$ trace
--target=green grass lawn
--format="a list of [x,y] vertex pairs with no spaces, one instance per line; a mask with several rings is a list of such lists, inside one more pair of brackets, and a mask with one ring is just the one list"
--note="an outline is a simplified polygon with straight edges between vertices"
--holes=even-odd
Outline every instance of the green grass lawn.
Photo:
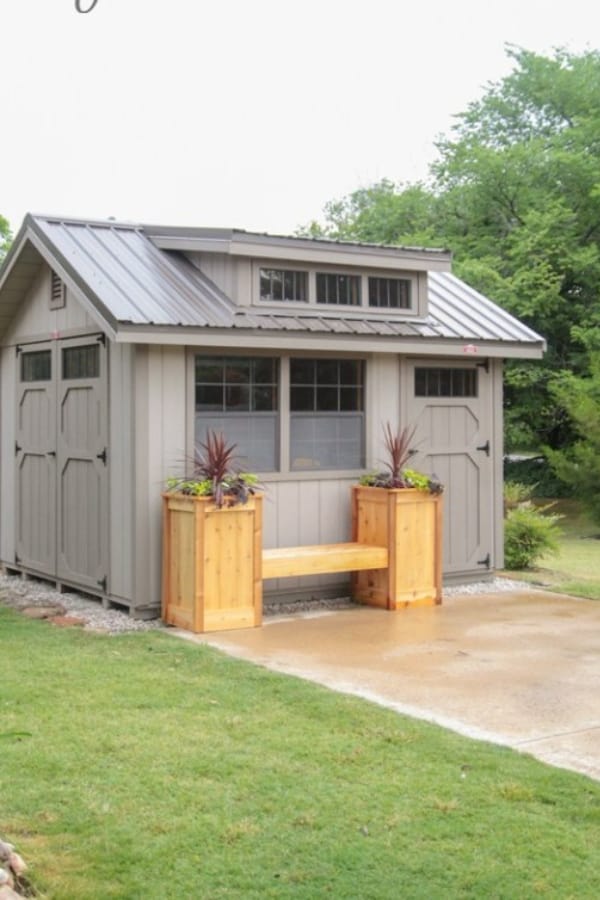
[[600,527],[592,522],[576,501],[570,500],[545,501],[540,499],[540,505],[553,502],[552,512],[560,513],[563,517],[559,524],[563,532],[559,545],[559,552],[542,558],[539,564],[530,570],[507,573],[512,576],[547,588],[558,592],[591,599],[600,599]]
[[45,897],[69,899],[140,898],[351,898],[355,900],[394,898],[596,898],[600,896],[600,784],[502,748],[470,740],[354,698],[268,671],[158,632],[110,637],[63,629],[26,619],[0,605],[0,835],[13,842],[32,865],[32,882]]

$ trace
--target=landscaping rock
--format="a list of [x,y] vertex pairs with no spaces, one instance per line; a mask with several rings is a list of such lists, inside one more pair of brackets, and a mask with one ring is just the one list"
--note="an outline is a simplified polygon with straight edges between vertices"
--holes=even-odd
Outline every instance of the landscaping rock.
[[53,605],[51,606],[31,606],[25,607],[22,611],[23,615],[31,619],[48,619],[65,615],[66,610],[63,606],[57,605]]
[[24,900],[23,895],[17,893],[14,889],[7,885],[3,885],[5,886],[0,887],[0,900]]
[[24,878],[24,874],[27,870],[27,866],[23,859],[19,854],[15,852],[13,845],[0,839],[0,861],[4,864],[0,871],[0,900],[23,900],[24,895],[17,891],[26,889],[26,883]]
[[80,617],[65,615],[58,615],[48,619],[51,623],[59,627],[82,627],[86,625],[86,620]]

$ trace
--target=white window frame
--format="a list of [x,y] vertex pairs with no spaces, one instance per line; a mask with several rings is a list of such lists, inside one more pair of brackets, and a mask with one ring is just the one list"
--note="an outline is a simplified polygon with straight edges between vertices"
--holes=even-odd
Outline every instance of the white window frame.
[[[357,353],[347,354],[318,352],[314,351],[273,353],[268,351],[236,348],[207,348],[189,347],[187,354],[187,366],[188,420],[186,444],[188,459],[193,458],[195,447],[195,357],[199,355],[206,357],[275,357],[279,363],[279,408],[276,421],[277,437],[278,444],[275,448],[275,458],[279,460],[279,467],[276,471],[257,472],[262,483],[288,481],[345,479],[357,478],[366,471],[364,467],[353,469],[291,469],[290,425],[291,421],[290,398],[290,360],[294,358],[351,359],[361,360],[364,366],[363,397],[363,443],[366,460],[369,453],[369,423],[370,419],[368,385],[369,377],[369,358],[367,354]],[[289,305],[299,305],[295,302]]]
[[[295,261],[262,259],[252,261],[252,272],[251,305],[259,308],[264,311],[280,311],[296,312],[308,310],[319,314],[340,315],[364,319],[366,315],[373,318],[423,319],[427,313],[427,272],[396,269],[365,268],[355,269],[351,266],[304,264]],[[288,270],[307,273],[307,299],[303,301],[268,301],[260,298],[260,269]],[[331,304],[317,302],[316,291],[316,273],[354,275],[360,278],[361,305]],[[411,305],[408,309],[369,306],[369,277],[406,280],[410,282]]]

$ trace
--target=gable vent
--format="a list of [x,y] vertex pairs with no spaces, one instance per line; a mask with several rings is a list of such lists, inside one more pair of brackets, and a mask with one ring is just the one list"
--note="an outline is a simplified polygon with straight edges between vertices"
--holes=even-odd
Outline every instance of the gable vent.
[[51,277],[50,309],[59,309],[64,307],[66,303],[66,286],[55,272],[51,272]]

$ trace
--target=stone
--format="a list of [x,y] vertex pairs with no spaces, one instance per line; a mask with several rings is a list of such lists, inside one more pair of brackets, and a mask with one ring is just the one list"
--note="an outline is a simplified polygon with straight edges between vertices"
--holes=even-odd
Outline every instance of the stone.
[[8,870],[0,867],[0,886],[7,885],[11,885],[12,878]]
[[58,627],[82,627],[86,625],[86,620],[79,617],[68,615],[56,615],[48,620]]
[[7,885],[5,885],[0,887],[0,900],[23,900],[23,896]]
[[57,604],[58,605],[34,606],[25,607],[22,611],[23,615],[31,619],[47,619],[63,615],[67,612],[65,608]]
[[14,850],[14,846],[7,842],[0,840],[0,861],[8,861],[10,855]]
[[24,874],[27,869],[27,866],[21,855],[13,851],[10,855],[9,860],[9,864],[10,868],[16,877],[19,878]]

